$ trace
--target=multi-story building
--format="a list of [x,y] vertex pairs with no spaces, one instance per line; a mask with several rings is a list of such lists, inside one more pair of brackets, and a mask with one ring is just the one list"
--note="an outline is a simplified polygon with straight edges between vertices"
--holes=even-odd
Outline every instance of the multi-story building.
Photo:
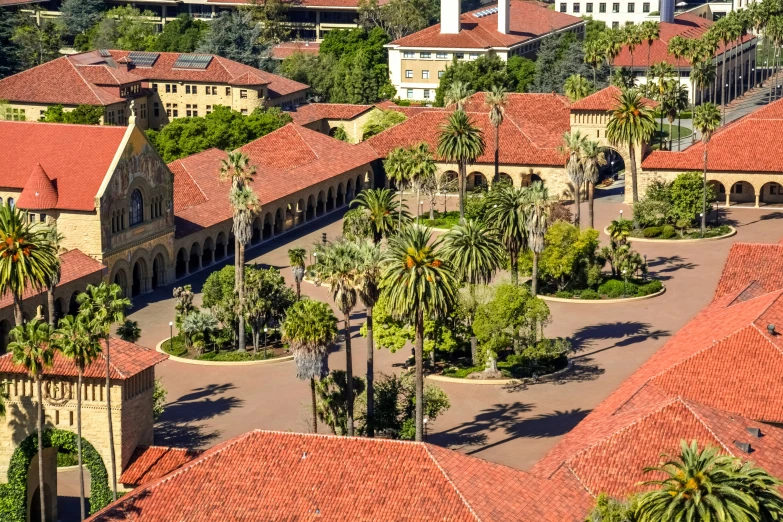
[[585,22],[579,18],[551,10],[543,3],[521,0],[502,0],[495,6],[486,6],[471,12],[460,14],[459,0],[441,0],[441,23],[432,26],[394,41],[388,44],[390,78],[399,98],[422,100],[434,100],[439,81],[447,66],[454,60],[474,60],[482,56],[497,56],[504,60],[513,55],[533,57],[545,36],[553,34],[571,32],[583,38]]
[[269,106],[291,107],[304,102],[308,86],[216,55],[99,50],[60,58],[0,80],[0,100],[6,101],[0,119],[37,121],[49,106],[60,105],[69,111],[81,104],[105,107],[103,123],[110,125],[127,125],[131,100],[135,100],[138,126],[142,128],[158,128],[179,117],[202,116],[211,112],[216,105],[223,105],[247,115],[258,107]]
[[574,16],[587,17],[603,22],[609,27],[617,29],[629,25],[638,25],[647,20],[657,21],[660,19],[659,0],[587,0],[558,0],[555,5],[558,12],[571,14]]

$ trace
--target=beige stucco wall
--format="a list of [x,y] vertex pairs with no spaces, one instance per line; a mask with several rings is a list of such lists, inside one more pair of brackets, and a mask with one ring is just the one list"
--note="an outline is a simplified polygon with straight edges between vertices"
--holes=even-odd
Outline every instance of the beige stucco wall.
[[[38,104],[10,101],[0,108],[4,112],[0,114],[0,119],[11,120],[22,119],[26,121],[37,121],[41,118],[48,107],[59,104]],[[101,124],[105,124],[109,121],[113,121],[117,124],[119,124],[118,118],[120,109],[124,110],[126,121],[130,114],[130,101],[107,105],[104,109],[104,115],[101,120]],[[149,103],[146,97],[136,97],[137,109],[137,123],[142,129],[146,129],[148,125]],[[76,105],[63,105],[63,110],[67,112],[76,108]],[[142,117],[141,111],[142,105],[146,105],[147,110]],[[22,113],[24,114],[24,118],[18,118]],[[14,112],[15,109],[23,112],[17,113]],[[10,117],[7,109],[11,110]],[[110,119],[110,114],[115,117]]]
[[[564,167],[544,166],[531,166],[509,165],[499,164],[499,173],[502,178],[504,174],[510,177],[515,187],[527,186],[537,177],[541,179],[548,189],[550,197],[558,199],[568,199],[570,193],[568,176]],[[487,184],[491,184],[494,176],[494,164],[474,164],[467,167],[466,190],[474,189],[474,180],[476,172],[482,175]],[[457,164],[438,163],[438,175],[449,173],[456,175],[458,171]]]

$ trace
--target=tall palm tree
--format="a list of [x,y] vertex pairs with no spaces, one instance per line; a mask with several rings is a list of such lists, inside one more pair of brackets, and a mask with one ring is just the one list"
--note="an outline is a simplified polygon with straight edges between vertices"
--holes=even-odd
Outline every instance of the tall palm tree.
[[493,183],[499,179],[499,128],[504,119],[505,113],[505,107],[508,101],[508,95],[506,89],[501,86],[497,86],[493,85],[490,92],[485,94],[485,103],[489,108],[489,119],[495,131],[495,142],[494,159],[495,167]]
[[433,156],[427,143],[421,142],[411,147],[409,151],[411,163],[410,179],[412,184],[416,190],[416,207],[417,223],[420,216],[421,208],[419,204],[421,194],[421,190],[424,185],[432,181],[435,177],[438,169]]
[[[672,77],[674,74],[674,68],[668,62],[662,61],[653,65],[652,72],[653,77],[657,78],[656,87],[657,92],[655,96],[660,105],[661,109],[666,102],[666,98],[668,93],[667,87],[671,82]],[[663,119],[665,110],[660,110],[660,123],[659,144],[659,148],[663,150]]]
[[721,57],[722,63],[722,68],[720,88],[720,100],[723,110],[723,120],[725,123],[726,91],[726,63],[728,56],[728,45],[734,37],[730,25],[730,20],[726,17],[718,20],[710,29],[710,33],[714,34],[716,39],[723,43],[723,52]]
[[474,162],[484,153],[485,143],[482,130],[475,126],[469,116],[461,110],[456,110],[440,128],[440,132],[438,140],[437,154],[446,161],[458,164],[459,184],[460,223],[464,223],[464,212],[465,182],[467,165]]
[[255,218],[261,210],[261,205],[254,191],[248,186],[232,189],[229,197],[233,215],[232,228],[238,248],[236,252],[237,268],[236,290],[238,297],[238,352],[246,352],[245,325],[245,249],[252,237],[252,225]]
[[469,87],[468,83],[460,81],[454,81],[444,94],[444,101],[447,106],[454,104],[457,111],[461,111],[464,109],[464,105],[473,93],[473,92]]
[[636,148],[649,140],[656,128],[651,109],[646,105],[640,92],[632,90],[621,92],[616,101],[616,106],[611,112],[607,127],[607,138],[615,145],[624,145],[628,147],[633,187],[633,201],[638,203],[638,185],[636,159]]
[[410,218],[404,205],[401,208],[394,199],[394,192],[388,188],[365,189],[351,202],[351,206],[355,206],[362,211],[369,222],[372,234],[372,239],[375,244],[379,244],[383,238],[391,236],[397,228],[395,225],[395,216],[399,210],[402,215],[402,222],[408,222]]
[[91,364],[99,355],[101,351],[100,340],[91,334],[85,316],[81,315],[69,315],[60,320],[59,327],[55,332],[52,338],[53,344],[66,357],[73,360],[77,370],[77,451],[79,471],[81,521],[85,519],[85,496],[83,466],[82,443],[82,393],[84,369]]
[[64,238],[64,236],[58,232],[56,223],[47,228],[47,239],[50,243],[50,247],[55,256],[56,263],[54,269],[47,282],[47,297],[48,319],[49,325],[54,329],[56,325],[55,308],[55,291],[60,279],[61,273],[61,265],[59,255],[60,245]]
[[[681,64],[681,59],[686,56],[687,56],[693,44],[694,40],[689,40],[678,35],[669,40],[668,46],[668,51],[676,60],[677,81],[676,81],[679,92],[683,90],[678,88],[682,87]],[[679,140],[680,126],[680,122],[678,117],[678,138]],[[687,109],[687,98],[686,100],[686,106],[679,110]],[[671,135],[671,122],[670,124],[670,137]],[[687,87],[685,91],[687,95]],[[677,113],[679,116],[679,111]]]
[[497,238],[497,231],[489,228],[481,221],[467,220],[465,224],[455,226],[445,234],[442,252],[443,257],[447,259],[452,267],[456,278],[470,285],[471,289],[478,284],[488,284],[495,273],[498,269],[503,258],[503,246]]
[[574,188],[575,210],[575,223],[577,227],[581,227],[581,192],[585,182],[585,172],[581,154],[587,138],[578,131],[564,133],[562,138],[563,142],[559,150],[567,156],[565,167]]
[[624,28],[623,32],[625,44],[628,48],[631,56],[631,64],[630,68],[633,73],[634,61],[634,51],[637,46],[641,44],[644,38],[639,26],[632,24],[633,25],[628,25]]
[[582,146],[581,156],[582,158],[585,178],[588,184],[588,189],[587,193],[588,197],[589,215],[589,228],[594,228],[594,194],[595,186],[598,182],[600,166],[601,167],[607,164],[603,150],[598,142],[586,139]]
[[660,26],[659,22],[650,20],[642,22],[640,26],[639,31],[641,38],[647,42],[647,78],[649,83],[650,77],[650,72],[651,62],[650,55],[652,44],[659,38],[660,32]]
[[297,302],[301,297],[301,283],[304,277],[305,269],[305,261],[306,251],[302,248],[294,248],[288,250],[289,261],[296,286],[296,290]]
[[615,59],[623,49],[624,45],[624,36],[620,31],[614,30],[604,32],[601,38],[601,45],[605,54],[605,60],[611,67],[613,64]]
[[398,228],[402,227],[403,198],[405,186],[410,180],[411,176],[412,160],[411,150],[402,147],[398,147],[390,151],[383,163],[387,177],[394,180],[399,191],[398,220]]
[[[669,150],[671,150],[673,124],[674,120],[680,112],[688,108],[689,102],[689,95],[687,86],[675,81],[670,81],[667,85],[663,103],[661,104],[660,109],[666,115],[669,126]],[[679,135],[680,127],[678,124],[678,142],[679,144]],[[678,144],[678,150],[681,148]]]
[[[691,58],[692,65],[691,70],[691,81],[693,82],[694,86],[702,95],[700,102],[704,102],[704,95],[709,86],[715,81],[716,73],[716,67],[710,58],[703,59],[694,54]],[[695,102],[695,93],[694,95],[694,104]]]
[[584,62],[591,67],[593,74],[593,86],[597,89],[597,82],[596,78],[597,72],[597,68],[603,64],[605,57],[605,51],[604,46],[605,40],[598,38],[585,42],[584,47]]
[[705,103],[696,108],[693,118],[693,125],[694,129],[701,133],[701,138],[703,145],[703,209],[701,219],[701,234],[704,235],[706,227],[706,205],[708,156],[708,145],[713,134],[720,125],[721,117],[717,106],[711,103]]
[[680,454],[673,458],[664,456],[667,460],[662,466],[645,468],[645,472],[663,473],[664,479],[647,481],[642,485],[658,487],[640,496],[636,512],[638,522],[723,520],[737,522],[759,521],[759,508],[749,486],[752,480],[747,468],[739,466],[738,460],[731,456],[721,456],[716,448],[708,447],[700,451],[695,441],[689,444],[682,440]]
[[398,235],[391,238],[385,258],[385,266],[382,282],[382,292],[388,300],[389,313],[395,318],[406,321],[413,325],[415,330],[415,411],[416,441],[423,441],[424,396],[423,365],[424,323],[425,317],[432,319],[444,318],[453,308],[456,301],[457,285],[451,268],[439,251],[440,239],[432,240],[432,229],[421,227],[407,227]]
[[85,293],[77,295],[77,302],[79,306],[79,314],[83,316],[92,334],[104,342],[104,355],[106,363],[106,397],[109,443],[112,477],[113,500],[116,500],[117,492],[116,465],[113,430],[111,402],[110,359],[110,342],[109,337],[112,325],[125,322],[125,312],[131,305],[130,300],[122,296],[122,290],[119,285],[102,282],[99,286],[88,285]]
[[500,240],[503,244],[509,257],[511,277],[514,285],[518,285],[518,264],[519,256],[527,246],[527,189],[504,185],[491,190],[487,196],[487,200],[485,221],[490,224],[497,232]]
[[594,89],[594,87],[586,78],[579,74],[573,74],[567,78],[564,87],[564,92],[570,101],[574,102],[586,97],[592,93]]
[[777,90],[776,86],[778,81],[778,71],[780,60],[780,45],[783,40],[783,16],[778,15],[774,15],[769,18],[765,32],[765,36],[771,40],[773,51],[771,71],[773,79],[770,83],[770,90],[769,101],[777,99]]
[[297,370],[297,379],[310,379],[312,416],[312,432],[317,433],[316,389],[315,378],[323,378],[328,372],[326,361],[328,348],[337,339],[337,320],[328,304],[318,301],[306,299],[298,301],[287,310],[286,317],[281,326],[282,337],[288,343],[292,350]]
[[347,395],[347,430],[349,437],[354,435],[354,402],[352,356],[351,345],[351,322],[350,315],[357,303],[361,279],[359,268],[361,264],[361,255],[357,244],[343,239],[325,244],[320,244],[315,245],[316,261],[312,267],[318,284],[323,284],[329,287],[334,303],[343,315],[346,357]]
[[14,316],[16,325],[23,325],[23,294],[28,286],[38,290],[45,287],[57,271],[58,262],[56,254],[47,236],[47,228],[31,225],[26,218],[26,213],[12,206],[7,202],[0,207],[0,296],[10,292],[14,302]]
[[47,323],[35,319],[23,325],[17,325],[10,332],[11,342],[8,347],[12,354],[14,363],[24,366],[28,373],[35,383],[38,397],[37,406],[37,429],[39,488],[39,492],[41,515],[41,522],[45,522],[46,518],[43,465],[44,466],[42,433],[44,425],[44,418],[42,384],[42,374],[45,368],[51,366],[53,359],[53,348],[50,341],[52,330]]
[[374,436],[374,365],[373,312],[373,308],[379,299],[382,267],[382,252],[379,245],[363,242],[358,244],[358,251],[360,260],[358,285],[357,290],[359,298],[366,309],[367,366],[366,373],[366,389],[367,393],[366,430],[368,438]]
[[[231,192],[242,189],[246,186],[253,182],[256,171],[256,167],[250,164],[250,159],[248,155],[238,151],[228,153],[227,159],[221,160],[220,175],[221,181],[231,181],[231,190],[228,197],[231,198]],[[240,275],[239,260],[237,255],[235,255],[235,292],[238,288],[240,283]],[[239,253],[240,247],[238,241],[235,235],[235,253]]]
[[545,236],[548,228],[551,203],[546,187],[539,180],[530,186],[527,197],[529,206],[527,224],[527,231],[530,247],[533,253],[532,281],[531,288],[533,296],[537,295],[538,258],[545,246]]

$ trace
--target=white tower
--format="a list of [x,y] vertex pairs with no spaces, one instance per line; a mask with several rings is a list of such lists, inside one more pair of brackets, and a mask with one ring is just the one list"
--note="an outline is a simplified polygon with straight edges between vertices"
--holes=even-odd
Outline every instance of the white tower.
[[458,34],[461,28],[460,19],[460,0],[441,0],[441,34]]
[[498,32],[505,34],[509,34],[509,20],[510,0],[499,0],[498,5]]

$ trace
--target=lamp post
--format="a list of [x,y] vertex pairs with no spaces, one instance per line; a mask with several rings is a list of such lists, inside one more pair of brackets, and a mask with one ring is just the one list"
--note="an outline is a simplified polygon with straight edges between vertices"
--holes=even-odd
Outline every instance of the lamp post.
[[267,335],[268,329],[266,326],[263,328],[264,336],[264,359],[268,358],[267,357]]
[[424,431],[423,438],[426,443],[427,433],[427,429],[428,417],[424,417],[423,421],[424,427]]
[[647,267],[647,256],[646,254],[643,256],[644,260],[644,271],[642,272],[643,276],[643,280],[646,281]]
[[622,208],[619,212],[619,220],[622,221],[623,219],[623,212]]
[[623,287],[624,289],[623,294],[623,298],[627,297],[627,290],[626,286],[627,282],[627,269],[624,268],[622,272],[623,274],[623,281],[624,285]]
[[423,208],[424,202],[425,201],[421,200],[419,202],[419,211],[417,215],[417,224],[419,224],[420,220],[420,216],[423,212]]
[[169,322],[170,330],[170,352],[173,351],[173,322]]
[[325,247],[327,243],[327,235],[324,231],[324,233],[322,233],[322,243]]
[[[706,227],[702,226],[700,228],[700,237],[703,238],[704,236],[705,228]],[[700,223],[702,223],[704,216],[704,214],[700,212],[699,215],[699,219]]]

